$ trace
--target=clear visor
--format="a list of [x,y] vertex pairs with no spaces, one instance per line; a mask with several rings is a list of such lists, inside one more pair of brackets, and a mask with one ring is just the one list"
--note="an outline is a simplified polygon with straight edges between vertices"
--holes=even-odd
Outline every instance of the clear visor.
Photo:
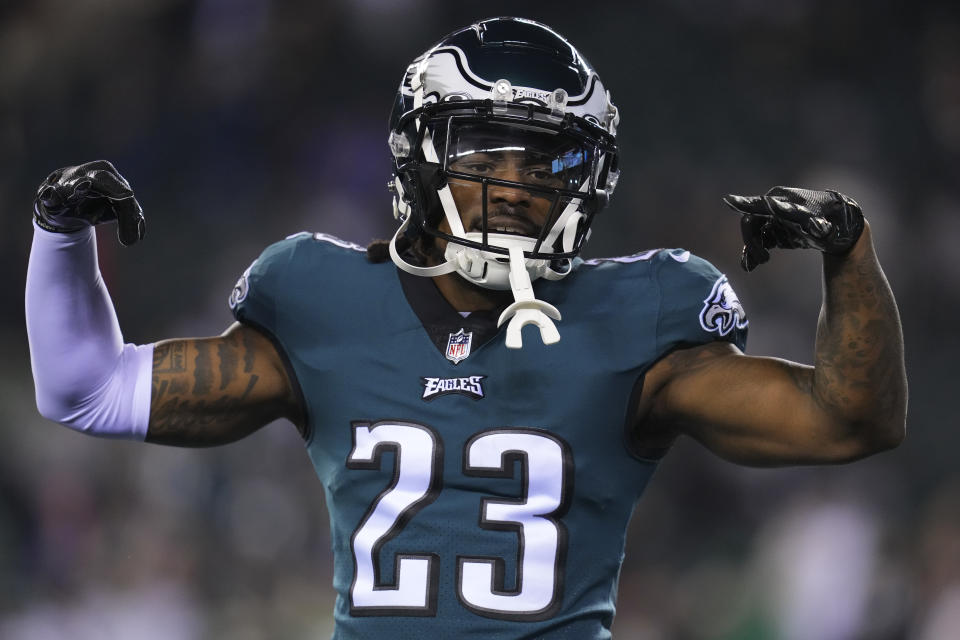
[[453,118],[446,133],[446,167],[448,171],[476,177],[523,184],[547,191],[556,190],[577,191],[590,179],[593,150],[584,146],[581,142],[561,133],[498,122],[458,123]]

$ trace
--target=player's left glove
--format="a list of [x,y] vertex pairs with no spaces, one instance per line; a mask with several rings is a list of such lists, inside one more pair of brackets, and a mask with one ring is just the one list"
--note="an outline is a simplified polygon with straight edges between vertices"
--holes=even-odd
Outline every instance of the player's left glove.
[[819,191],[786,187],[775,187],[762,196],[750,196],[728,195],[723,198],[724,203],[741,214],[741,231],[744,242],[741,258],[741,265],[745,271],[750,271],[769,260],[769,248],[813,248],[829,254],[842,255],[851,249],[863,231],[864,221],[862,211],[856,201],[836,191]]

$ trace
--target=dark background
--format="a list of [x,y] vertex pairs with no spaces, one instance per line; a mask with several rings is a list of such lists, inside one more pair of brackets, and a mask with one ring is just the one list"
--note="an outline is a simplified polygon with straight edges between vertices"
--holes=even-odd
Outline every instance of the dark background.
[[327,638],[332,624],[331,559],[322,491],[292,426],[279,423],[227,448],[187,451],[86,438],[43,420],[35,411],[22,309],[33,191],[53,168],[99,158],[111,159],[134,186],[147,218],[146,241],[127,250],[116,243],[113,228],[100,229],[101,266],[129,342],[219,333],[232,321],[225,300],[236,278],[265,245],[302,229],[328,232],[359,243],[392,234],[386,116],[407,63],[447,32],[482,17],[514,13],[546,22],[571,39],[598,69],[621,112],[622,182],[598,222],[585,256],[609,256],[662,245],[687,247],[729,274],[752,320],[748,352],[811,362],[820,291],[819,256],[808,252],[776,253],[772,262],[750,275],[740,272],[738,220],[719,201],[723,193],[760,193],[777,184],[840,189],[862,203],[903,316],[911,396],[908,439],[899,449],[846,467],[752,471],[717,460],[692,442],[681,442],[663,464],[634,516],[620,588],[616,637],[634,639],[948,639],[960,629],[960,490],[955,327],[960,309],[960,205],[960,12],[954,2],[707,1],[470,3],[433,0],[370,0],[317,3],[259,0],[23,1],[0,2],[0,153],[2,400],[0,404],[0,637],[13,639],[108,638]]

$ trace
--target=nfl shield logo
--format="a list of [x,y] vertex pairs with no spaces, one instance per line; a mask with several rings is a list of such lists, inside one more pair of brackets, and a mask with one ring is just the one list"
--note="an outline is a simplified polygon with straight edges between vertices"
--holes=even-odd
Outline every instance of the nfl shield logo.
[[458,332],[449,334],[449,338],[446,353],[446,358],[455,364],[457,364],[468,357],[471,350],[472,336],[472,332],[467,333],[461,328]]

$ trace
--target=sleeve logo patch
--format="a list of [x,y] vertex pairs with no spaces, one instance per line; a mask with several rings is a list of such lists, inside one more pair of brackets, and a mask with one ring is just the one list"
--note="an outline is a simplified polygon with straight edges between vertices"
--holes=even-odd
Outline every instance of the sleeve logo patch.
[[714,284],[709,295],[704,301],[704,306],[699,317],[700,324],[705,331],[717,333],[721,336],[725,336],[735,329],[743,329],[749,326],[745,311],[732,287],[729,283],[726,276],[722,275]]
[[487,376],[481,375],[453,378],[422,377],[421,381],[424,387],[422,400],[428,402],[441,395],[454,394],[463,394],[475,400],[483,399],[484,395],[482,381]]
[[251,264],[243,273],[240,277],[232,290],[228,299],[228,304],[231,309],[235,309],[239,304],[245,300],[249,292],[249,284],[248,280],[250,271],[253,265]]

